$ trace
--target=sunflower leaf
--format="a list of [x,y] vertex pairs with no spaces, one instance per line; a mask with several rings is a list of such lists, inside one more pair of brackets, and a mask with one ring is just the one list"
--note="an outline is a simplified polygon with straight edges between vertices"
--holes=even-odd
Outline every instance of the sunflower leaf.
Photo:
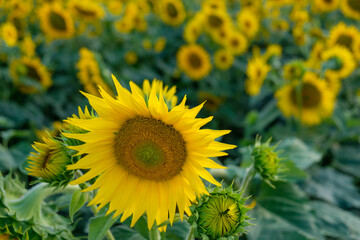
[[103,216],[100,214],[90,219],[89,230],[88,240],[102,240],[105,235],[112,225],[117,221],[118,217],[114,218],[113,217],[113,213]]
[[72,196],[69,208],[69,215],[72,222],[73,222],[73,217],[76,212],[85,204],[87,200],[87,196],[86,193],[81,192],[81,189],[79,189],[74,192]]

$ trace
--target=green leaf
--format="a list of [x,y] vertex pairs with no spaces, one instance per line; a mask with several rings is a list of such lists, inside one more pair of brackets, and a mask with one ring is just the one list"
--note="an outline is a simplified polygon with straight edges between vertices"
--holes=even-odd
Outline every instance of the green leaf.
[[305,183],[304,189],[308,194],[315,198],[324,200],[328,202],[332,203],[344,208],[360,208],[360,195],[357,188],[353,182],[353,178],[337,171],[331,168],[317,168],[312,171],[311,178]]
[[122,225],[118,225],[120,226],[114,226],[116,227],[112,228],[112,233],[115,239],[119,239],[134,240],[147,240],[147,238],[146,238],[139,233],[133,229],[128,227],[129,226]]
[[99,216],[92,217],[90,220],[89,229],[89,234],[88,239],[91,240],[102,240],[105,235],[112,225],[118,218],[119,217],[113,218],[113,213],[110,214],[105,216],[104,216],[101,214],[99,214]]
[[16,162],[12,155],[11,154],[9,150],[0,144],[0,170],[7,170],[12,169],[16,167]]
[[319,152],[311,148],[304,143],[304,142],[297,138],[287,138],[279,144],[278,149],[276,150],[283,151],[281,155],[282,157],[290,160],[294,162],[297,167],[303,170],[306,169],[315,163],[320,161],[322,156]]
[[190,230],[190,224],[185,221],[182,222],[181,221],[174,223],[172,227],[169,225],[166,231],[165,238],[165,239],[172,240],[181,240],[186,239],[186,237],[188,233]]
[[250,240],[287,240],[289,239],[294,240],[315,239],[319,240],[324,238],[319,234],[314,218],[311,213],[311,209],[307,202],[305,195],[296,185],[288,183],[277,183],[275,190],[263,184],[263,191],[257,200],[257,204],[252,213],[251,217],[255,218],[254,226],[248,227],[249,231],[248,238]]
[[360,178],[360,149],[358,144],[354,145],[350,145],[338,147],[335,148],[333,152],[335,161],[334,165],[343,171]]
[[73,222],[73,217],[76,212],[86,203],[87,199],[87,194],[80,191],[82,190],[80,189],[74,192],[72,196],[69,208],[69,215],[72,222]]
[[279,174],[279,179],[284,180],[292,181],[296,181],[304,179],[306,179],[308,175],[307,174],[306,172],[298,168],[295,164],[295,163],[289,160],[285,161],[282,161],[281,163],[283,168],[285,169],[284,172],[280,173]]
[[355,240],[360,239],[360,218],[335,206],[330,205],[326,203],[318,201],[313,201],[310,203],[317,218],[317,223],[319,227],[320,232],[324,235],[330,237],[340,240]]

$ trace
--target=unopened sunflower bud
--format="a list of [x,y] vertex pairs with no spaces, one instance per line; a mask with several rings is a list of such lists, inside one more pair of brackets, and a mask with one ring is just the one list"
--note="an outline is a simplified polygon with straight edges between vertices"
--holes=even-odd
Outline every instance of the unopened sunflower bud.
[[73,171],[66,170],[66,165],[71,164],[71,156],[67,155],[67,150],[60,141],[57,140],[50,137],[47,138],[43,137],[43,143],[35,142],[32,146],[36,152],[32,152],[29,157],[28,160],[29,167],[27,169],[29,175],[34,176],[39,178],[38,182],[45,182],[50,184],[50,186],[59,187],[63,187],[67,185],[69,181],[71,181],[73,177]]
[[241,193],[232,191],[232,185],[227,188],[217,187],[211,191],[209,195],[204,195],[200,198],[190,207],[192,214],[188,221],[191,224],[194,231],[194,237],[197,238],[214,240],[219,238],[224,239],[237,239],[246,230],[243,228],[251,224],[246,221],[250,218],[245,214],[250,208],[244,205],[247,198],[241,197]]
[[271,182],[279,180],[277,174],[283,170],[281,163],[282,159],[277,155],[280,153],[275,151],[277,145],[273,146],[270,146],[271,139],[267,140],[265,143],[261,143],[261,137],[257,138],[253,149],[251,155],[254,162],[256,172],[260,174],[261,178],[272,187],[274,187]]

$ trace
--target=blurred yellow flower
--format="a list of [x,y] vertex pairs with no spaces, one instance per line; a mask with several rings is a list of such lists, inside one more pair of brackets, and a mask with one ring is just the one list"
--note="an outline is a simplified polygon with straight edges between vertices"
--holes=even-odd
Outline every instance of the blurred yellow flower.
[[105,12],[104,11],[101,4],[95,1],[91,1],[73,0],[69,2],[69,8],[73,15],[74,16],[82,21],[86,21],[90,22],[97,21],[104,17]]
[[129,51],[127,52],[126,52],[125,56],[125,60],[127,64],[132,65],[136,64],[138,60],[138,58],[137,54],[133,51]]
[[24,56],[31,57],[35,56],[36,45],[33,41],[30,35],[26,35],[23,39],[20,45],[21,50]]
[[206,50],[200,45],[194,44],[189,45],[185,45],[180,48],[177,54],[177,63],[180,69],[193,80],[200,80],[209,74],[211,70],[210,56]]
[[337,9],[338,9],[339,5],[339,0],[314,0],[314,7],[316,11],[323,12],[328,12],[333,11]]
[[21,92],[30,94],[40,92],[49,88],[53,83],[51,79],[50,74],[45,66],[41,63],[40,59],[36,58],[22,57],[22,58],[12,61],[10,65],[10,73],[15,86],[17,86]]
[[246,35],[250,39],[255,37],[259,30],[260,25],[258,17],[250,10],[249,9],[245,9],[241,11],[240,11],[237,16],[237,23],[241,32]]
[[325,118],[330,117],[334,109],[335,101],[334,93],[327,87],[327,83],[323,80],[320,80],[313,72],[307,72],[304,76],[302,82],[298,81],[294,81],[284,86],[275,92],[275,96],[278,100],[277,104],[283,114],[287,117],[293,116],[301,121],[304,125],[315,125],[320,123]]
[[352,18],[356,20],[360,20],[360,2],[357,0],[341,0],[341,9],[345,16]]
[[267,75],[271,68],[270,66],[266,64],[265,60],[261,57],[255,57],[248,62],[247,70],[246,72],[247,78],[245,81],[245,89],[247,93],[251,96],[254,96],[259,94],[264,81]]
[[70,13],[67,9],[63,8],[60,4],[55,2],[56,3],[47,3],[42,5],[38,12],[40,24],[43,31],[49,39],[68,38],[72,37],[75,31],[74,27],[74,23]]
[[158,52],[158,53],[163,51],[166,45],[166,43],[167,41],[165,37],[159,37],[154,44],[154,51],[157,52]]
[[214,63],[217,69],[225,70],[229,69],[232,65],[234,61],[234,57],[231,52],[227,49],[219,49],[221,50],[217,50],[214,55]]
[[231,32],[226,40],[226,43],[225,47],[226,47],[235,55],[240,55],[246,52],[246,51],[248,47],[248,42],[244,35],[243,34],[239,32],[234,31],[232,32]]
[[201,34],[203,30],[202,22],[195,20],[190,20],[185,26],[183,36],[186,42],[191,43],[195,43]]
[[4,40],[7,45],[11,47],[16,45],[18,36],[17,30],[13,24],[9,22],[7,22],[2,25],[1,26],[1,36],[3,40]]
[[160,16],[163,22],[169,25],[173,26],[177,26],[183,23],[186,17],[186,11],[183,2],[180,0],[161,0],[160,3]]
[[348,77],[355,69],[356,67],[356,63],[354,58],[350,51],[346,48],[342,46],[337,45],[327,50],[326,50],[322,53],[322,57],[323,61],[334,61],[336,62],[336,66],[331,66],[327,71],[335,77],[341,79]]

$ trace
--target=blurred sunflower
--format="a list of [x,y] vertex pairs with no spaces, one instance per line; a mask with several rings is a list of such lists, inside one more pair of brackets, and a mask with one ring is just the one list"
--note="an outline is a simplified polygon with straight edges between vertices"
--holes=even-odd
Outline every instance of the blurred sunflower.
[[154,51],[159,53],[163,51],[165,49],[166,43],[167,41],[165,37],[159,37],[154,44]]
[[264,59],[260,57],[256,57],[252,59],[251,59],[248,64],[246,74],[247,74],[247,78],[245,82],[245,89],[247,93],[251,96],[253,96],[258,95],[260,91],[267,74],[270,70],[271,69],[269,65],[267,65]]
[[93,1],[73,0],[69,2],[69,8],[73,15],[74,16],[79,19],[91,22],[97,21],[103,18],[105,13],[103,8],[102,8],[101,4],[95,1]]
[[300,80],[305,72],[305,67],[303,61],[298,60],[294,60],[284,65],[283,70],[283,75],[284,79],[289,80]]
[[237,16],[237,23],[241,32],[246,35],[250,39],[255,37],[259,30],[260,25],[258,17],[250,10],[249,9],[245,9],[241,11],[240,11]]
[[337,78],[337,77],[332,74],[330,73],[332,72],[325,71],[324,75],[324,79],[327,84],[328,88],[333,92],[334,97],[336,97],[340,91],[341,89],[341,80]]
[[266,62],[274,56],[281,56],[282,52],[282,47],[280,45],[276,44],[270,44],[267,48],[265,52],[262,57]]
[[36,58],[23,57],[13,61],[10,65],[10,74],[14,83],[19,89],[21,92],[30,94],[39,92],[47,89],[52,85],[52,81],[49,73],[46,67],[41,63],[40,59]]
[[177,54],[177,63],[180,69],[193,80],[200,80],[209,74],[211,70],[210,56],[202,46],[195,44],[190,45],[185,45],[180,48]]
[[[163,91],[156,95],[156,89],[152,88],[147,102],[144,98],[142,90],[130,81],[131,92],[123,88],[113,76],[118,95],[115,100],[100,87],[101,98],[85,93],[95,111],[98,113],[99,117],[84,120],[71,118],[66,121],[90,132],[82,134],[64,134],[65,136],[83,141],[83,145],[69,147],[83,154],[88,154],[75,164],[69,165],[67,169],[90,169],[83,176],[73,181],[72,184],[79,184],[93,178],[98,177],[93,185],[86,189],[86,191],[98,189],[96,196],[89,204],[100,204],[99,209],[109,203],[108,214],[115,211],[113,218],[121,214],[121,222],[132,215],[131,228],[146,211],[148,222],[148,229],[152,227],[155,221],[158,225],[168,219],[172,225],[177,210],[182,220],[185,211],[190,216],[189,206],[200,194],[208,194],[200,177],[216,185],[221,186],[204,168],[224,168],[208,158],[227,155],[222,151],[234,148],[236,146],[214,141],[218,137],[230,132],[225,130],[221,131],[200,128],[213,118],[200,119],[196,117],[203,105],[190,109],[185,104],[186,98],[178,105],[169,109],[164,100]],[[165,231],[167,227],[162,227],[160,231]]]
[[174,108],[177,104],[178,98],[175,94],[176,92],[176,86],[171,87],[170,90],[167,85],[163,86],[163,82],[159,80],[154,79],[151,84],[150,84],[149,80],[145,79],[143,82],[143,86],[142,91],[143,92],[142,96],[144,97],[145,101],[148,101],[150,97],[151,91],[155,91],[155,92],[158,96],[161,92],[168,107],[170,109]]
[[306,62],[306,66],[313,69],[319,69],[321,68],[322,54],[322,53],[325,49],[325,44],[321,41],[317,41],[313,47],[311,51],[307,61]]
[[20,45],[21,50],[24,56],[31,57],[35,56],[36,45],[33,41],[30,35],[26,35],[22,40],[21,44]]
[[227,49],[219,49],[221,50],[217,50],[214,55],[214,63],[217,69],[226,70],[230,68],[232,65],[234,61],[234,57],[231,52]]
[[184,21],[186,17],[186,11],[182,1],[178,0],[161,0],[160,4],[161,4],[160,16],[164,23],[165,23],[172,26],[177,26],[184,22]]
[[328,117],[332,114],[335,103],[334,93],[327,87],[327,83],[325,81],[321,80],[312,72],[307,72],[304,76],[302,82],[294,81],[284,86],[280,89],[276,91],[275,96],[278,100],[277,104],[283,114],[287,117],[293,116],[299,119],[304,125],[315,125],[320,123],[324,118]]
[[193,20],[188,21],[185,26],[183,36],[185,41],[189,43],[195,43],[201,34],[203,30],[202,22],[195,19],[191,19]]
[[344,47],[337,45],[327,50],[325,50],[322,54],[322,58],[325,63],[323,63],[325,68],[329,73],[330,74],[337,78],[342,79],[347,77],[354,71],[356,67],[356,63],[354,58],[350,51]]
[[271,24],[272,29],[276,31],[285,31],[289,30],[290,26],[287,20],[283,19],[274,19]]
[[98,90],[98,86],[100,86],[104,89],[109,93],[113,92],[103,79],[101,75],[101,70],[97,61],[94,54],[89,49],[85,48],[81,48],[79,52],[80,57],[78,62],[77,62],[76,66],[79,71],[77,74],[77,76],[80,81],[83,85],[85,90],[91,94],[99,96]]
[[116,30],[120,32],[121,33],[130,33],[134,28],[134,24],[135,22],[130,18],[125,17],[119,20],[114,22],[114,23]]
[[206,11],[226,11],[226,1],[210,0],[206,0],[202,2],[202,9]]
[[234,55],[240,55],[246,52],[246,51],[248,47],[248,42],[244,35],[243,34],[239,32],[234,31],[232,32],[231,32],[229,36],[226,40],[226,47],[230,50],[231,50]]
[[138,54],[137,56],[136,52],[132,51],[128,51],[127,53],[126,51],[124,58],[125,58],[125,62],[130,65],[133,65],[137,63],[138,59]]
[[7,22],[2,25],[0,31],[1,29],[1,35],[0,35],[7,45],[11,47],[16,45],[18,36],[17,30],[13,24],[9,22]]
[[231,20],[226,11],[204,11],[203,13],[202,11],[204,21],[204,25],[205,29],[209,34],[213,34],[213,33],[218,31],[222,29],[227,25],[231,24]]
[[346,26],[344,22],[340,22],[340,23],[333,27],[330,32],[330,35],[327,42],[329,47],[332,47],[336,45],[340,45],[347,48],[349,51],[354,53],[356,49],[355,48],[360,41],[360,33],[358,29],[354,26]]
[[65,38],[69,38],[73,36],[74,32],[74,23],[70,13],[59,4],[55,2],[56,3],[49,3],[43,4],[41,8],[38,11],[41,27],[44,33],[51,39]]
[[317,11],[324,12],[328,12],[333,11],[337,9],[338,9],[339,5],[339,0],[314,0],[314,6]]
[[350,18],[352,18],[356,20],[360,20],[360,1],[356,0],[342,0],[341,3],[341,9],[344,15]]

